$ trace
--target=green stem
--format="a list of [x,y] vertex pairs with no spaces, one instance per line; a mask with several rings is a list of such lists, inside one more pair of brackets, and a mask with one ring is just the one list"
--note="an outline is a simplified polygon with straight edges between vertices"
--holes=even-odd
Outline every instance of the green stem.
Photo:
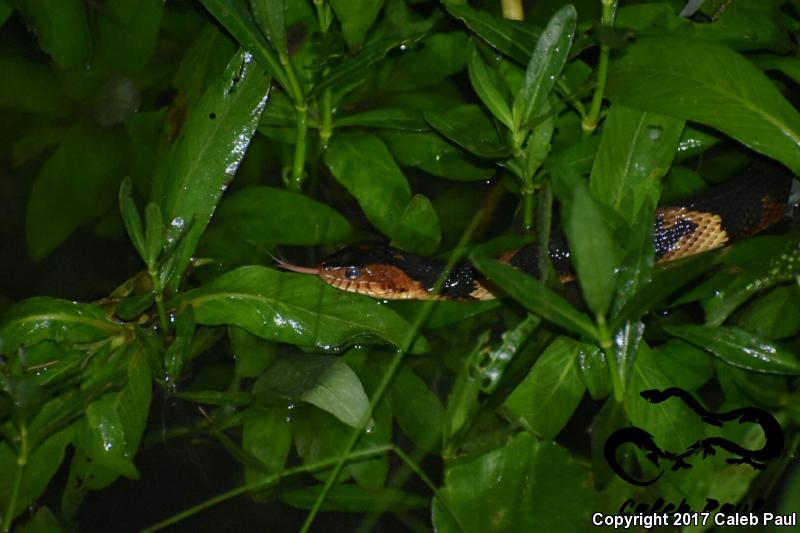
[[[592,133],[597,127],[607,79],[610,49],[607,45],[601,45],[598,67],[597,82],[588,114],[582,120],[582,130],[588,134]],[[616,8],[617,0],[602,0],[602,23],[607,26],[613,25]]]
[[307,107],[304,102],[295,106],[297,115],[296,130],[296,140],[291,180],[289,184],[289,189],[296,192],[301,190],[304,175],[306,152],[307,120]]
[[3,532],[8,533],[11,529],[15,513],[14,513],[21,488],[24,471],[28,460],[28,450],[27,427],[23,423],[20,428],[20,450],[17,459],[17,466],[13,484],[11,488],[11,494],[8,503],[6,513],[3,520]]
[[[283,472],[271,475],[253,483],[243,485],[191,507],[162,521],[142,530],[142,533],[151,533],[165,528],[209,508],[248,492],[262,490],[277,483],[284,478],[303,473],[312,473],[329,467],[340,460],[340,458],[332,458],[313,463],[284,470]],[[396,450],[393,445],[382,445],[371,448],[360,450],[352,453],[345,457],[345,461],[355,461],[368,458],[377,455],[381,455]]]
[[[328,143],[333,131],[332,124],[332,114],[333,110],[332,99],[332,89],[330,86],[323,89],[321,97],[321,114],[322,120],[319,132],[320,147],[319,152],[321,155],[327,149]],[[324,0],[314,0],[320,31],[324,38],[327,34],[328,28],[330,24],[329,10],[324,5]],[[329,73],[330,69],[326,67],[322,72],[323,79]]]
[[159,282],[158,272],[154,269],[148,271],[149,274],[154,287],[155,295],[154,299],[156,304],[157,310],[159,317],[159,323],[162,331],[165,335],[169,330],[170,326],[163,300],[163,288]]
[[610,374],[614,398],[617,403],[622,403],[624,396],[624,390],[611,337],[607,325],[604,315],[597,315],[596,320],[598,328],[599,344],[605,355]]
[[533,229],[534,197],[533,190],[528,190],[529,186],[527,185],[523,187],[523,228],[526,233]]

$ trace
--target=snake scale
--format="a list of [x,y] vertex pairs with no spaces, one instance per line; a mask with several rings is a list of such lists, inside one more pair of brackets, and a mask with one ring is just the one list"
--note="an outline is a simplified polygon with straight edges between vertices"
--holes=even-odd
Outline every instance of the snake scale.
[[[725,246],[756,234],[784,219],[793,178],[785,170],[771,163],[757,162],[743,174],[720,186],[685,201],[660,207],[656,210],[653,234],[656,262],[661,264]],[[383,299],[487,300],[497,298],[496,293],[469,263],[457,264],[443,283],[439,293],[435,294],[434,288],[445,266],[444,262],[389,247],[368,248],[346,247],[325,259],[315,268],[306,268],[284,263],[279,265],[289,270],[316,274],[325,282],[339,289]],[[549,255],[556,272],[564,282],[574,278],[566,241],[560,233],[554,233],[550,238]],[[500,259],[530,275],[537,276],[540,250],[536,244],[530,244],[504,254]]]

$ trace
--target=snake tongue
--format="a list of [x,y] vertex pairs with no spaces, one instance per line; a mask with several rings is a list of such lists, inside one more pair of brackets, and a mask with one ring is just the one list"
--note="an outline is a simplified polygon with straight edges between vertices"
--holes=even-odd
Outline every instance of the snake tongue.
[[319,275],[319,268],[304,267],[281,261],[278,261],[276,265],[279,268],[290,271],[304,274],[308,274]]

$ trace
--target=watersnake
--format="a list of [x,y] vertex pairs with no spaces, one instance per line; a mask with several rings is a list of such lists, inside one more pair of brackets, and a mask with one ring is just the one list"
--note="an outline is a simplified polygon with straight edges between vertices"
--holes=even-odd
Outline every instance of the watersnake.
[[[664,263],[724,246],[754,235],[781,220],[785,215],[792,182],[792,176],[775,164],[759,161],[740,176],[720,186],[681,202],[656,209],[653,235],[656,263]],[[456,265],[445,280],[438,294],[434,294],[434,288],[445,266],[444,262],[389,247],[345,247],[326,259],[316,268],[306,268],[284,263],[279,265],[286,269],[318,275],[325,282],[339,289],[384,299],[490,300],[497,297],[476,270],[467,262]],[[504,254],[500,259],[528,274],[538,276],[540,248],[535,244],[530,244]],[[574,278],[566,240],[559,232],[550,237],[549,255],[556,272],[565,281]]]

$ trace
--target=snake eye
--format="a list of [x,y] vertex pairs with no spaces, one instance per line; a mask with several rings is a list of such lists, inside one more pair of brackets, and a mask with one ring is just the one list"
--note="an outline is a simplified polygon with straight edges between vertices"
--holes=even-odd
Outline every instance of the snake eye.
[[348,267],[345,272],[345,276],[349,279],[352,280],[356,279],[361,276],[360,275],[360,271],[358,268],[354,267]]

